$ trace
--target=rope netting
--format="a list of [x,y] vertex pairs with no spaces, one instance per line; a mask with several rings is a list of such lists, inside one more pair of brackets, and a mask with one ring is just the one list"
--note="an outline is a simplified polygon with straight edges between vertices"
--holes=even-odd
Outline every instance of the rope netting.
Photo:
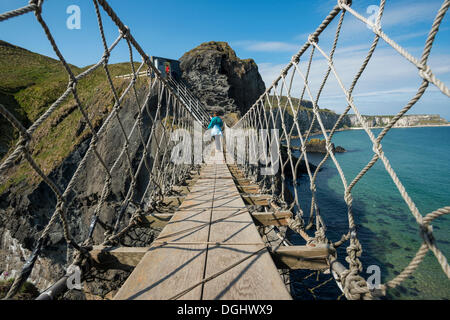
[[[102,245],[116,244],[120,238],[137,225],[138,219],[158,204],[171,190],[173,186],[178,185],[188,178],[191,170],[195,169],[193,162],[178,164],[171,161],[171,153],[176,143],[170,139],[171,133],[176,129],[182,129],[193,137],[195,125],[205,126],[205,118],[200,124],[194,114],[205,116],[206,112],[200,104],[185,105],[195,100],[181,99],[177,91],[160,73],[126,27],[105,0],[93,0],[104,52],[99,62],[79,74],[75,74],[59,49],[56,41],[42,15],[44,0],[31,0],[26,7],[0,14],[0,22],[32,12],[45,33],[48,40],[69,77],[67,89],[28,129],[4,106],[0,104],[0,114],[7,119],[18,132],[20,136],[15,148],[0,165],[0,177],[17,164],[18,160],[26,161],[55,194],[57,201],[54,211],[45,227],[39,236],[34,250],[8,292],[6,299],[13,297],[30,275],[38,258],[46,246],[46,239],[59,220],[62,226],[65,240],[70,248],[75,250],[72,266],[79,266],[88,256],[93,244],[93,234],[106,201],[112,192],[112,179],[121,172],[126,171],[126,177],[130,182],[117,211],[113,227],[105,233]],[[64,190],[46,174],[33,156],[33,135],[37,130],[67,99],[72,97],[90,132],[90,142],[87,150]],[[95,156],[100,171],[104,174],[103,188],[92,215],[87,238],[80,243],[76,242],[67,220],[70,208],[75,182],[86,168],[87,158]],[[114,106],[97,130],[94,125],[85,105],[81,102],[78,83],[102,67],[114,101]],[[126,42],[129,52],[131,77],[125,81],[129,83],[120,95],[111,75],[109,60],[111,54],[120,42]],[[106,138],[109,130],[114,122],[121,132],[123,144],[116,146],[120,153],[110,167],[97,147]],[[107,44],[102,17],[102,8],[119,29],[119,35],[111,45]],[[125,127],[120,115],[125,97],[131,97],[135,110],[129,110],[137,115],[131,128]],[[138,176],[145,176],[148,181],[143,192],[136,193]],[[138,75],[143,71],[156,76],[146,78],[143,85],[138,88],[137,83]],[[138,65],[134,60],[133,51],[138,52],[142,62]],[[130,210],[133,212],[127,223],[124,222],[124,214]],[[138,90],[145,89],[145,99],[139,98]],[[130,149],[142,151],[134,156]],[[150,100],[157,101],[156,106],[150,104]],[[144,118],[146,122],[144,129]]]
[[[232,129],[252,139],[259,139],[255,134],[261,129],[266,130],[266,136],[261,136],[263,149],[260,154],[250,141],[242,151],[231,156],[246,175],[259,184],[262,190],[272,196],[272,201],[281,207],[296,212],[295,220],[291,221],[291,228],[303,235],[308,244],[326,244],[335,249],[349,241],[346,251],[347,268],[337,276],[347,299],[369,299],[386,294],[386,289],[395,288],[412,274],[423,260],[428,250],[432,251],[445,274],[450,278],[450,269],[446,258],[437,246],[432,230],[431,221],[450,212],[449,206],[438,209],[423,216],[407,192],[382,149],[382,140],[393,126],[410,110],[423,95],[430,84],[435,85],[445,96],[450,97],[449,88],[434,75],[427,63],[439,27],[450,5],[450,1],[444,1],[437,13],[429,33],[420,59],[415,57],[388,36],[381,28],[381,21],[386,1],[381,0],[377,17],[374,23],[351,8],[351,1],[339,0],[337,4],[282,71],[272,84]],[[358,237],[352,205],[353,201],[352,191],[359,181],[374,165],[380,160],[416,221],[423,241],[419,249],[408,265],[394,278],[383,284],[376,290],[370,289],[361,273],[363,269],[361,261],[362,247]],[[373,55],[381,38],[385,42],[416,67],[422,82],[416,93],[402,109],[385,125],[376,137],[355,104],[352,93]],[[317,196],[316,180],[319,170],[329,158],[335,165],[344,189],[344,199],[347,209],[348,229],[339,240],[334,243],[327,239],[325,224],[321,216]],[[347,181],[342,168],[333,151],[332,138],[344,118],[352,110],[372,143],[373,149],[373,157],[356,176],[352,181]],[[368,52],[350,86],[346,88],[334,65],[334,55],[340,38],[343,21],[348,13],[370,27],[374,34],[374,38]],[[318,104],[330,76],[334,76],[346,102],[347,106],[330,131],[326,130]],[[314,170],[309,164],[306,143],[313,133],[314,126],[318,126],[326,144],[326,155]],[[306,171],[309,178],[311,197],[309,217],[307,223],[301,205],[297,177],[301,166],[306,166]],[[312,93],[310,81],[315,54],[327,61],[327,69],[316,94]],[[329,54],[319,44],[319,37],[334,19],[338,19],[336,30]],[[305,94],[312,103],[313,117],[308,128],[302,130],[299,114]],[[261,175],[259,170],[268,164],[280,166],[276,175]],[[300,157],[294,157],[290,147],[293,140],[300,140]],[[305,69],[303,71],[299,61],[305,57]],[[314,230],[314,236],[309,237],[305,231]],[[295,84],[299,84],[302,89],[297,92]],[[287,114],[292,119],[288,125]],[[269,147],[276,141],[275,148]],[[309,58],[305,56],[309,49]]]
[[181,79],[178,80],[168,74],[167,80],[175,90],[179,96],[182,101],[190,108],[190,112],[195,116],[197,120],[207,127],[209,124],[211,116],[207,113],[207,109],[205,105],[195,96],[193,92],[190,91],[183,80]]

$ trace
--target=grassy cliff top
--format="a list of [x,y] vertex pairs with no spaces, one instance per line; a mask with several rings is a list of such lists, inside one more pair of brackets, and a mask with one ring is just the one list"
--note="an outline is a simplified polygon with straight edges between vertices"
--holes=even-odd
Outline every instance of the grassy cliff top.
[[[60,62],[51,58],[40,55],[4,42],[0,42],[0,102],[21,121],[25,127],[29,127],[55,101],[66,91],[68,83],[68,75]],[[77,107],[73,96],[69,95],[55,111],[35,132],[29,147],[35,160],[41,167],[46,175],[56,168],[83,141],[90,136],[90,131],[84,123],[81,112]],[[98,127],[111,110],[114,104],[114,98],[103,67],[99,67],[92,73],[78,82],[77,89],[82,105],[94,127]],[[0,177],[0,193],[23,180],[33,184],[37,183],[41,180],[24,160],[7,172],[6,177]],[[7,151],[0,154],[0,158],[12,152],[19,135],[4,118],[0,115],[0,129],[2,133],[0,144]],[[115,76],[131,73],[130,63],[121,63],[108,66],[119,95],[124,91],[130,80],[120,79],[114,79]],[[79,74],[90,67],[80,68],[71,66],[75,75]],[[138,86],[143,85],[146,80],[138,80]]]

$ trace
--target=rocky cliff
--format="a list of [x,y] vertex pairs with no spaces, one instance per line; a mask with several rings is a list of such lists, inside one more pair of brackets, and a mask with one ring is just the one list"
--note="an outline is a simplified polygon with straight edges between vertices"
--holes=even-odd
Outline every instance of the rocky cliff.
[[256,63],[251,59],[240,60],[237,56],[233,49],[225,42],[207,42],[185,53],[180,59],[180,66],[183,73],[182,77],[189,87],[203,103],[207,106],[210,111],[218,107],[225,113],[229,113],[238,112],[242,115],[250,108],[257,99],[265,90],[265,85],[259,73]]
[[[4,270],[13,276],[21,270],[25,259],[28,259],[41,232],[47,224],[56,204],[56,197],[45,182],[33,183],[28,179],[12,184],[0,194],[0,265],[0,275]],[[100,198],[105,180],[105,174],[96,156],[92,153],[74,184],[73,192],[69,195],[70,205],[67,211],[70,230],[75,241],[79,243],[86,239],[91,218]],[[67,264],[67,250],[61,224],[53,227],[47,240],[45,249],[39,258],[29,280],[42,290],[64,274],[64,268]],[[112,228],[123,198],[130,184],[127,161],[123,156],[112,174],[112,191],[100,212],[99,221],[93,235],[94,243],[100,243],[104,238],[104,233]],[[73,147],[73,151],[57,166],[48,175],[61,190],[65,189],[87,150],[91,138],[89,135],[83,142]],[[97,150],[110,168],[121,151],[124,140],[118,121],[110,121],[105,133],[98,141]],[[137,116],[134,98],[124,99],[119,115],[124,127],[129,133]],[[138,129],[129,138],[130,145],[129,150],[135,169],[143,152]],[[151,229],[142,229],[137,237],[140,243],[150,243],[154,236]],[[142,138],[147,139],[150,133],[151,116],[144,112]],[[142,194],[149,177],[145,173],[138,177],[137,195]],[[149,110],[157,110],[156,90],[149,102]],[[138,90],[138,99],[143,102],[146,92],[142,88]],[[124,214],[124,223],[129,220],[131,210]],[[10,180],[14,178],[17,171],[9,171]],[[148,156],[150,164],[154,161],[153,156]],[[124,241],[134,241],[129,238]],[[32,170],[28,171],[32,176]]]
[[[434,125],[447,125],[450,123],[438,115],[404,115],[393,127],[408,127]],[[308,107],[302,107],[298,112],[297,119],[302,133],[309,129],[314,115],[313,111]],[[323,124],[326,130],[331,130],[334,126],[340,115],[328,109],[321,109],[319,112]],[[363,118],[369,127],[385,127],[393,117],[388,115],[382,116],[373,116],[363,115]],[[354,113],[349,115],[346,115],[338,126],[338,129],[360,128],[362,126]],[[294,123],[294,119],[292,114],[286,113],[284,116],[284,121],[288,130],[291,128]],[[316,120],[313,126],[312,133],[321,131],[319,124]],[[281,117],[274,116],[277,121],[277,127],[281,129]],[[298,135],[295,128],[293,135]],[[272,112],[277,112],[280,110],[276,109]]]
[[[25,160],[19,158],[14,166],[0,176],[0,282],[4,276],[13,277],[22,269],[25,260],[29,258],[38,238],[55,210],[56,198],[51,190],[30,167]],[[0,102],[28,127],[33,122],[64,92],[67,86],[67,75],[58,61],[0,42],[0,62],[8,61],[0,64]],[[72,99],[68,98],[36,129],[29,147],[33,157],[44,173],[54,181],[60,190],[64,190],[86,152],[91,139],[90,130]],[[70,203],[67,209],[70,232],[76,242],[80,243],[86,238],[91,218],[100,198],[105,180],[105,173],[95,156],[90,156],[74,185],[73,191],[67,196]],[[42,291],[64,274],[64,268],[72,258],[68,254],[61,225],[56,222],[46,240],[46,246],[37,261],[29,280]],[[99,68],[78,83],[79,98],[95,129],[99,129],[114,106],[114,98],[103,69]],[[112,175],[112,190],[100,212],[99,221],[93,235],[94,243],[101,243],[105,232],[112,228],[121,204],[130,184],[130,177],[128,173],[128,160],[122,157]],[[124,142],[121,125],[113,119],[98,140],[97,150],[109,168],[120,153]],[[138,115],[135,96],[128,94],[122,100],[119,116],[126,132],[129,134]],[[151,125],[157,109],[157,88],[153,87],[146,111],[143,115],[142,140],[149,138]],[[118,95],[122,94],[130,82],[114,77],[131,72],[129,63],[108,66]],[[8,134],[8,139],[0,139],[0,154],[13,151],[8,147],[15,144],[17,135],[2,116],[0,116],[1,137]],[[134,170],[142,157],[143,151],[139,130],[135,130],[129,138],[129,150]],[[155,234],[148,228],[140,228],[134,239],[125,236],[124,241],[130,243],[138,241],[137,245],[151,242]],[[136,84],[138,101],[142,104],[148,91],[146,79],[138,79]],[[140,197],[148,181],[148,173],[142,169],[137,181],[136,197]],[[123,223],[128,223],[130,211],[124,213]],[[73,67],[76,75],[86,69]],[[148,160],[150,164],[155,161],[153,153]],[[150,149],[157,150],[154,142]],[[161,133],[156,129],[155,138]],[[164,109],[165,103],[164,97],[161,102]]]
[[[449,123],[437,114],[420,114],[416,115],[404,115],[393,127],[408,127],[426,125],[444,125]],[[386,126],[393,117],[394,116],[362,116],[369,127],[381,127]],[[347,115],[345,120],[345,124],[349,127],[362,127],[356,115]]]
[[[13,275],[22,268],[24,260],[29,257],[39,235],[48,222],[56,204],[55,194],[38,178],[24,161],[18,161],[16,166],[0,179],[0,275],[4,270]],[[226,43],[209,42],[186,53],[182,58],[183,77],[197,95],[210,107],[220,106],[225,112],[239,112],[243,114],[264,91],[264,85],[253,60],[240,60]],[[9,73],[10,77],[0,77],[0,102],[28,125],[43,113],[50,103],[64,91],[67,84],[67,77],[55,61],[17,48],[0,43],[0,67],[1,74]],[[34,158],[60,189],[64,190],[88,147],[91,137],[79,111],[71,100],[66,100],[36,131],[30,149]],[[70,195],[71,204],[67,211],[72,236],[79,242],[85,239],[91,218],[101,194],[105,176],[96,158],[92,156],[88,159],[84,170],[75,182],[74,193]],[[42,290],[63,274],[66,263],[67,251],[61,226],[53,227],[47,242],[47,246],[29,278]],[[104,70],[99,70],[79,83],[80,98],[95,128],[99,128],[114,105],[114,99],[104,76]],[[94,242],[99,243],[115,221],[118,209],[130,183],[127,160],[123,157],[113,175],[112,192],[101,211],[100,221],[94,234]],[[112,120],[105,134],[98,141],[97,150],[109,167],[117,156],[124,141],[119,123]],[[123,101],[119,116],[128,133],[137,116],[134,97],[126,96]],[[410,115],[400,120],[399,125],[407,126],[445,123],[438,115]],[[150,119],[157,108],[156,92],[153,93],[143,120],[143,139],[146,140],[150,133]],[[313,116],[310,103],[305,101],[298,114],[299,123],[303,132],[309,127]],[[11,133],[8,139],[0,140],[0,152],[6,153],[17,137],[5,121],[0,119],[2,134]],[[130,139],[130,153],[134,167],[142,155],[144,150],[138,144],[140,137],[137,131]],[[323,109],[320,114],[326,129],[331,129],[338,118],[339,114]],[[389,116],[366,116],[370,126],[384,125],[389,120]],[[129,73],[129,64],[109,66],[112,76]],[[149,231],[139,231],[135,237],[141,243],[149,243],[155,236]],[[349,115],[343,121],[341,128],[359,126],[355,116]],[[137,196],[146,185],[145,177],[138,176]],[[119,94],[125,89],[128,83],[113,79]],[[292,115],[286,114],[286,124],[289,129],[294,122]],[[138,82],[138,99],[143,102],[144,92]],[[139,245],[136,240],[125,238],[126,245]],[[35,64],[26,69],[18,69],[30,61]],[[42,76],[42,70],[52,70],[47,76]],[[131,212],[125,212],[125,224]],[[312,131],[320,129],[316,122]],[[149,156],[149,163],[156,160]],[[84,69],[75,69],[80,73]],[[156,146],[152,146],[151,150],[156,150]]]

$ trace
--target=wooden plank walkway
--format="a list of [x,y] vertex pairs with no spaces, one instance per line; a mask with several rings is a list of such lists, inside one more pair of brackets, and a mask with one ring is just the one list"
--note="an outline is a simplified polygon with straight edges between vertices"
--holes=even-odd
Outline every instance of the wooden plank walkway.
[[210,164],[204,165],[200,177],[168,224],[164,228],[114,298],[118,300],[133,299],[189,299],[193,300],[232,299],[246,299],[253,300],[268,299],[287,300],[291,298],[272,260],[234,183],[230,172],[222,157]]

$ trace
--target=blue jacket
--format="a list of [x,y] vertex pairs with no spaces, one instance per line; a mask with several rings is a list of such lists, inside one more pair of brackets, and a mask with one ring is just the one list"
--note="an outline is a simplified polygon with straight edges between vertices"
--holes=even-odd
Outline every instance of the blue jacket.
[[220,117],[213,117],[211,120],[210,125],[209,123],[208,129],[210,129],[216,125],[218,125],[221,129],[223,126],[223,122]]

